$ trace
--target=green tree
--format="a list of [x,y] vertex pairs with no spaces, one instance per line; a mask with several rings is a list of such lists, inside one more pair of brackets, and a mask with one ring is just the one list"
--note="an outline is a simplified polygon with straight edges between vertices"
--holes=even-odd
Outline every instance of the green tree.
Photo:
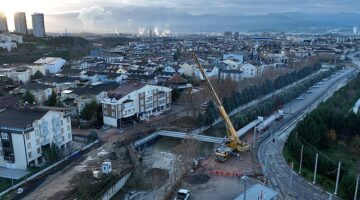
[[44,149],[43,150],[44,155],[48,160],[52,162],[57,160],[59,156],[59,150],[57,146],[56,147],[55,143],[51,143],[50,148]]
[[53,90],[48,100],[45,102],[46,106],[58,106],[59,104],[57,99],[57,95],[55,91],[56,90]]
[[24,101],[30,104],[33,104],[35,101],[35,97],[27,90],[24,95],[23,98]]
[[34,80],[42,78],[44,76],[38,69],[32,77],[31,75],[31,79]]
[[86,105],[83,110],[82,110],[80,114],[80,118],[86,120],[91,121],[95,120],[97,114],[98,108],[98,103],[97,105],[96,101],[92,101],[91,103],[87,104]]
[[178,98],[179,100],[180,95],[180,91],[177,89],[173,89],[172,92],[172,100],[173,102],[177,102]]
[[96,131],[91,131],[91,132],[88,136],[88,140],[92,142],[98,139],[98,136]]

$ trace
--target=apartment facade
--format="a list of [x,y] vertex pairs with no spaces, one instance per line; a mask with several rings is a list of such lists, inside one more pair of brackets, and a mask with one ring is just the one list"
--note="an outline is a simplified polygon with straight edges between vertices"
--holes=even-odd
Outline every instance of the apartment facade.
[[40,13],[36,13],[32,14],[33,33],[34,37],[44,37],[45,35],[45,29],[44,18],[44,14]]
[[18,33],[26,35],[27,33],[27,25],[26,16],[25,12],[16,12],[14,16],[15,32]]
[[6,16],[4,12],[0,12],[0,31],[4,32],[8,32],[8,29],[7,20]]
[[103,119],[104,124],[114,127],[120,127],[135,120],[143,120],[149,118],[150,116],[159,114],[163,112],[171,109],[171,89],[167,87],[152,85],[135,84],[135,85],[120,86],[118,89],[113,92],[109,93],[107,98],[102,101]]
[[72,136],[70,114],[69,112],[52,111],[25,109],[18,109],[13,108],[9,109],[5,109],[0,112],[0,135],[1,139],[0,156],[0,166],[13,169],[20,169],[25,170],[30,166],[37,166],[45,161],[43,153],[44,149],[50,148],[53,144],[62,149],[66,148],[72,140]]

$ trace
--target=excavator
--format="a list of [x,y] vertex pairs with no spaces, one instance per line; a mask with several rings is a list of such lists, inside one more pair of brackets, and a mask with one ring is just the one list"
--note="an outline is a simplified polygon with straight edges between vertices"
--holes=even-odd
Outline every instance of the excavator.
[[220,116],[221,116],[225,123],[227,131],[227,137],[224,143],[217,147],[216,152],[215,150],[216,159],[221,162],[224,162],[229,159],[229,158],[233,152],[233,151],[242,152],[246,151],[250,148],[249,144],[245,142],[240,140],[234,127],[220,100],[214,89],[203,68],[199,61],[199,60],[195,53],[193,51],[192,56],[200,72],[205,80],[207,86],[214,100]]

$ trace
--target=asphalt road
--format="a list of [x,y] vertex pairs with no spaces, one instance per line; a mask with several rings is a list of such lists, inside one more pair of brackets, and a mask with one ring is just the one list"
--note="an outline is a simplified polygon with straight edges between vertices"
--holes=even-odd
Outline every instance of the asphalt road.
[[[289,134],[296,124],[302,117],[315,108],[321,102],[328,98],[337,90],[348,82],[358,71],[353,69],[345,69],[333,76],[329,80],[324,81],[315,88],[315,87],[310,88],[311,93],[302,94],[303,100],[296,99],[284,106],[284,111],[285,115],[283,120],[274,124],[268,131],[269,137],[266,138],[260,143],[257,154],[259,161],[263,167],[264,174],[269,180],[271,185],[279,194],[277,199],[292,199],[315,200],[329,199],[330,194],[325,192],[315,184],[310,183],[296,173],[291,170],[290,166],[285,161],[282,152],[284,144]],[[290,184],[290,175],[292,172],[292,180]],[[275,138],[275,142],[273,142],[273,138]],[[333,199],[337,199],[335,196]]]

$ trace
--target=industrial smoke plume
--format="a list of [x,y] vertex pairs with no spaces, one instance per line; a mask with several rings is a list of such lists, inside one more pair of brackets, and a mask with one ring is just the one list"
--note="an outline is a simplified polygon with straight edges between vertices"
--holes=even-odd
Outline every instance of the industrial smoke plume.
[[84,30],[89,31],[95,30],[94,29],[94,22],[97,20],[105,20],[110,16],[113,14],[111,12],[106,10],[102,7],[96,5],[91,7],[81,9],[79,14],[78,18],[82,21]]

